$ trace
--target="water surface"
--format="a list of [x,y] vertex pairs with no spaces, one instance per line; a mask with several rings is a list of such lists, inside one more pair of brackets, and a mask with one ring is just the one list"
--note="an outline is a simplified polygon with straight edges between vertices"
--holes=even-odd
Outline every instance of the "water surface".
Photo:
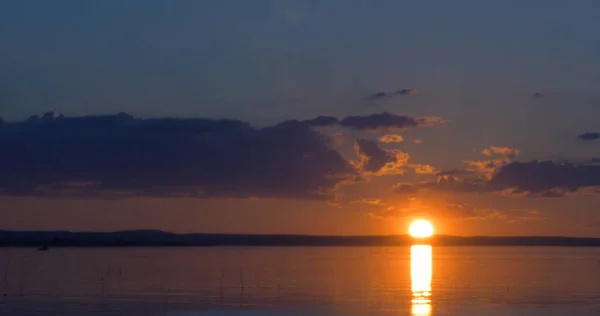
[[307,247],[140,248],[54,249],[43,253],[32,249],[0,249],[0,292],[0,315],[241,315],[419,315],[600,315],[600,248],[522,247],[442,247],[414,246],[408,247]]

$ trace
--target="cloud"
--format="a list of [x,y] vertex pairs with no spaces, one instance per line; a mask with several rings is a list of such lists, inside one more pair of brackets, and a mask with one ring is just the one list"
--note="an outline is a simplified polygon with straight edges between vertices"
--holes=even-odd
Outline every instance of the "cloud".
[[408,167],[413,168],[416,174],[425,174],[432,175],[436,173],[436,170],[433,166],[425,164],[408,164]]
[[367,116],[349,116],[342,119],[340,123],[342,127],[345,127],[353,130],[368,131],[384,131],[395,130],[425,126],[431,126],[443,122],[439,117],[433,117],[415,118],[410,116],[390,114],[387,111],[379,114],[374,114]]
[[463,163],[470,167],[469,171],[473,172],[481,175],[487,179],[491,179],[498,169],[507,164],[510,163],[510,160],[506,158],[502,159],[497,159],[477,161],[471,160],[464,160]]
[[[319,116],[313,119],[299,121],[297,120],[288,120],[279,124],[304,124],[313,127],[322,127],[339,125],[352,130],[361,131],[387,131],[419,127],[434,126],[446,122],[439,117],[432,116],[417,118],[405,115],[401,115],[391,114],[387,112],[373,114],[366,116],[347,116],[340,121],[336,117],[330,116]],[[41,120],[38,116],[34,116],[27,121],[34,124]]]
[[404,141],[404,139],[402,136],[394,134],[387,134],[389,135],[385,135],[379,138],[379,141],[383,143],[400,143]]
[[[438,173],[439,179],[435,182],[428,182],[417,185],[418,189],[422,191],[438,191],[472,193],[489,193],[493,192],[505,195],[528,197],[543,197],[548,198],[559,197],[579,191],[584,193],[589,191],[595,194],[594,188],[600,185],[600,166],[565,162],[561,163],[550,161],[534,161],[530,162],[511,162],[497,168],[495,172],[490,177],[460,179],[455,176],[464,174],[462,170],[451,170]],[[582,190],[587,187],[591,190]]]
[[397,91],[396,94],[401,95],[407,95],[416,94],[417,92],[417,90],[413,88],[404,88]]
[[404,88],[398,90],[394,92],[382,92],[384,91],[374,93],[369,95],[364,98],[364,100],[369,101],[376,101],[387,100],[397,96],[409,95],[416,94],[417,90],[414,88]]
[[355,168],[369,175],[378,175],[401,174],[405,171],[403,169],[410,157],[408,154],[397,150],[387,150],[380,148],[377,142],[364,139],[357,139],[355,143],[355,151],[359,157],[359,161],[353,164]]
[[487,179],[491,179],[498,169],[507,164],[511,162],[520,152],[519,150],[507,147],[503,147],[490,146],[490,147],[482,150],[481,153],[488,157],[501,157],[499,158],[484,160],[464,160],[463,163],[470,167],[468,171],[481,175]]
[[483,149],[481,153],[486,156],[491,157],[495,155],[509,158],[513,158],[517,156],[520,152],[518,149],[514,149],[506,147],[502,147],[490,146],[489,148]]
[[[116,115],[77,117],[56,117],[52,115],[17,123],[7,123],[0,126],[0,190],[9,195],[75,196],[185,196],[202,198],[219,197],[261,197],[307,199],[327,199],[332,197],[338,185],[353,178],[358,173],[337,152],[329,147],[326,137],[303,122],[290,121],[264,128],[255,128],[244,122],[236,120],[192,119],[136,119],[124,113]],[[318,119],[320,124],[327,120]]]
[[578,135],[577,138],[579,140],[586,141],[590,141],[600,139],[600,133],[596,132],[589,132]]
[[418,139],[414,139],[413,142],[415,144],[422,144],[423,142],[423,140]]
[[339,120],[335,117],[331,116],[319,116],[315,118],[314,119],[301,121],[303,123],[305,123],[311,126],[317,127],[332,126],[339,124]]
[[499,169],[492,179],[486,183],[486,189],[495,191],[504,190],[510,190],[516,193],[525,193],[529,196],[552,197],[562,196],[563,194],[579,190],[579,188],[600,186],[600,166],[571,163],[558,163],[551,161],[534,161],[530,162],[513,162]]

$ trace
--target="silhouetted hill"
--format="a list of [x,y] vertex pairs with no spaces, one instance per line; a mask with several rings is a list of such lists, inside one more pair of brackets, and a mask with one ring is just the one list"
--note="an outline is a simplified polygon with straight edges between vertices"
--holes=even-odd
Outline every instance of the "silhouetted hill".
[[240,234],[176,234],[167,232],[150,230],[140,230],[136,231],[98,232],[40,231],[0,231],[0,247],[37,247],[41,245],[46,245],[52,247],[114,247],[137,246],[395,246],[410,245],[416,243],[426,243],[438,246],[594,246],[600,246],[600,238],[554,237],[523,236],[505,237],[476,236],[472,237],[446,236],[440,235],[421,241],[416,240],[406,235],[337,236],[291,235],[262,235]]

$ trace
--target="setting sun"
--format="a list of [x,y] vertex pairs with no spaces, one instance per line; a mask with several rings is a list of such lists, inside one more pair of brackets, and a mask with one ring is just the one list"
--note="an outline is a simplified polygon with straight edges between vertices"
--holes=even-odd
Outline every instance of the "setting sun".
[[434,229],[432,225],[429,221],[423,220],[417,220],[413,222],[412,222],[409,228],[409,233],[412,237],[419,238],[425,238],[430,237],[434,234]]

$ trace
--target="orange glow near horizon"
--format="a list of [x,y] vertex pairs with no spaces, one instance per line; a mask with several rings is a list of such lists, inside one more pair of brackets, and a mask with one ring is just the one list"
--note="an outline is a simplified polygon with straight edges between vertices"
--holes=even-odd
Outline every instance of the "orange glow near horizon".
[[433,226],[429,221],[423,220],[415,220],[410,224],[409,231],[410,236],[414,237],[415,238],[427,238],[432,236],[434,232],[434,230]]

